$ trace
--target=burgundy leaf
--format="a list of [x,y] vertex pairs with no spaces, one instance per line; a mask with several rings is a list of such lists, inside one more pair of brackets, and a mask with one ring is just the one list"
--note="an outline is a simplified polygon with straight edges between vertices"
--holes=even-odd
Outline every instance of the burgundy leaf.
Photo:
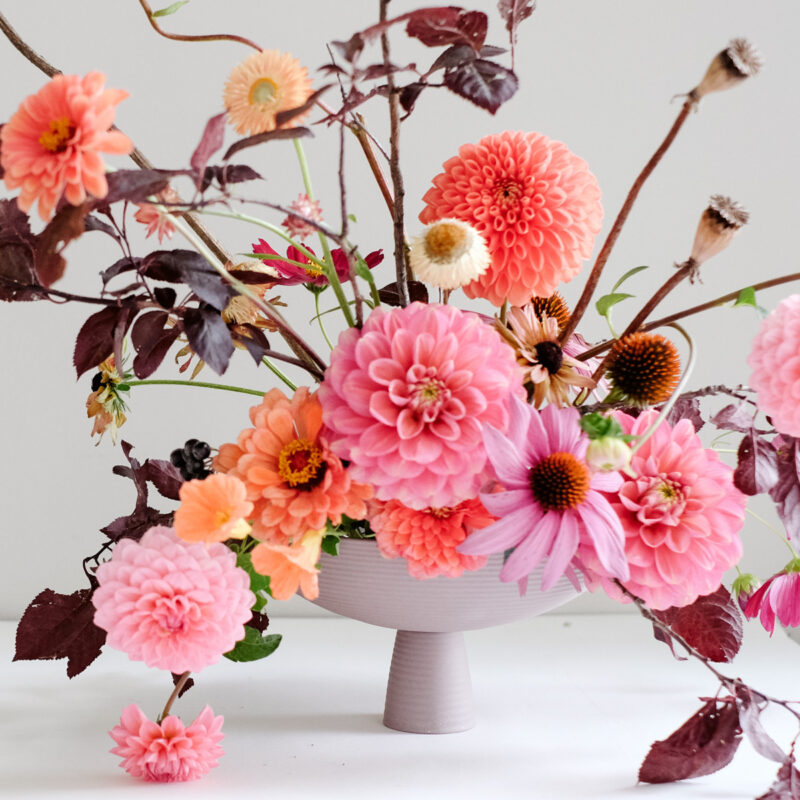
[[55,215],[40,234],[36,238],[36,245],[34,255],[35,270],[40,282],[46,287],[50,286],[62,277],[66,267],[66,262],[61,254],[65,247],[73,240],[81,236],[85,230],[84,219],[89,209],[88,203],[76,207],[66,203]]
[[648,783],[665,783],[712,774],[730,763],[741,741],[738,708],[731,697],[722,700],[711,699],[694,715],[666,739],[654,742],[640,768],[638,780]]
[[418,81],[404,86],[399,93],[399,100],[402,107],[407,114],[411,113],[420,94],[427,85]]
[[339,54],[343,58],[350,63],[354,62],[363,50],[365,43],[364,39],[360,33],[356,33],[347,42],[337,41],[332,41],[331,45]]
[[738,448],[737,465],[733,475],[734,485],[744,494],[753,495],[769,491],[778,481],[777,454],[771,442],[758,435],[752,427],[742,439]]
[[743,632],[740,610],[724,586],[720,586],[714,593],[700,597],[692,604],[682,607],[675,607],[653,613],[673,631],[703,656],[714,662],[730,662],[741,647]]
[[278,112],[275,116],[275,124],[276,128],[281,128],[293,119],[311,109],[324,92],[331,88],[332,84],[327,84],[312,93],[302,105],[293,108]]
[[294,139],[312,136],[311,130],[305,127],[295,127],[293,128],[272,130],[241,139],[230,146],[223,156],[223,160],[227,161],[236,153],[244,149],[274,140]]
[[743,401],[727,405],[716,414],[709,419],[717,428],[744,433],[749,432],[753,427],[754,414],[753,413],[753,406],[748,403]]
[[204,193],[215,180],[223,191],[228,184],[232,184],[261,179],[261,175],[249,166],[241,164],[231,165],[221,165],[205,167],[199,190]]
[[[186,681],[183,685],[176,698],[179,699],[190,689],[195,685],[194,679],[190,677]],[[176,673],[171,673],[173,682],[173,686],[177,686],[178,683],[181,678],[181,675]]]
[[487,60],[477,59],[472,62],[465,63],[454,69],[445,72],[444,83],[452,91],[493,114],[506,101],[518,90],[518,79],[511,70]]
[[236,326],[232,332],[233,339],[243,345],[254,360],[257,366],[261,366],[263,357],[270,351],[268,342],[263,332],[258,328],[251,324],[244,324],[246,325]]
[[476,11],[464,12],[458,7],[451,6],[447,7],[421,9],[409,14],[406,29],[407,35],[420,41],[427,46],[441,46],[453,44],[462,44],[470,46],[476,53],[480,52],[485,40],[488,24],[488,17],[482,12]]
[[89,214],[84,218],[85,231],[99,231],[104,233],[116,240],[118,242],[122,241],[116,231],[112,226],[93,214]]
[[697,433],[705,424],[700,412],[700,401],[698,397],[690,397],[680,396],[667,415],[665,420],[669,425],[673,426],[682,419],[689,419]]
[[154,459],[147,459],[142,468],[145,476],[155,487],[160,494],[168,499],[179,500],[179,490],[184,481],[178,470],[170,461]]
[[94,368],[111,355],[114,351],[115,334],[121,322],[131,315],[132,309],[126,306],[107,306],[89,317],[84,323],[77,336],[73,358],[73,363],[79,377],[87,371]]
[[33,246],[35,237],[30,228],[28,215],[20,210],[15,200],[4,199],[0,201],[0,243],[16,243],[23,242]]
[[0,300],[7,301],[30,301],[44,298],[45,294],[40,287],[33,268],[33,249],[24,243],[0,243]]
[[45,589],[35,597],[24,613],[18,625],[16,635],[16,648],[13,660],[49,660],[67,658],[67,674],[70,679],[84,670],[99,656],[107,634],[93,623],[94,609],[91,601],[92,591],[88,589],[79,590],[70,595],[59,594],[50,589]]
[[269,619],[267,615],[262,612],[254,612],[253,610],[251,620],[246,624],[250,627],[254,628],[262,634],[268,629],[269,623]]
[[796,769],[793,755],[791,753],[783,762],[778,771],[775,781],[766,792],[755,800],[800,800],[800,772]]
[[536,8],[536,0],[499,0],[498,5],[499,12],[504,21],[512,43],[516,43],[517,39],[517,28],[521,22],[530,17]]
[[143,259],[141,269],[148,277],[169,282],[187,284],[200,299],[218,309],[224,309],[234,292],[200,254],[191,250],[176,249],[170,250],[154,251]]
[[777,511],[786,529],[790,541],[794,544],[800,544],[800,482],[798,464],[800,453],[798,449],[798,440],[787,437],[782,437],[783,442],[777,452],[778,479],[774,486],[769,490],[769,494],[775,503]]
[[208,308],[188,309],[184,318],[185,331],[191,347],[216,373],[221,374],[225,372],[234,349],[234,345],[229,330],[218,312]]
[[156,300],[163,308],[168,309],[173,308],[177,297],[176,291],[170,287],[157,287],[152,291]]
[[429,74],[443,68],[450,69],[455,68],[465,63],[474,61],[477,57],[475,51],[469,45],[453,45],[441,53],[433,63],[429,71]]
[[118,170],[107,175],[108,189],[107,195],[103,198],[94,202],[95,207],[104,208],[118,201],[125,200],[134,203],[146,202],[150,197],[157,194],[167,188],[170,177],[182,174],[188,174],[186,170],[133,169],[131,170]]
[[181,331],[178,326],[165,329],[156,339],[150,339],[137,353],[132,365],[134,373],[138,379],[142,380],[150,376],[161,364],[169,349],[179,336]]
[[173,522],[173,513],[162,513],[150,507],[146,507],[127,516],[119,517],[100,530],[115,542],[123,538],[129,538],[137,541],[153,526],[164,526],[171,527]]
[[675,645],[675,641],[673,637],[657,624],[653,623],[653,635],[656,640],[664,643],[669,647],[672,654],[675,659],[681,661],[689,660],[687,656],[683,656],[676,652]]
[[155,339],[162,333],[169,316],[166,311],[150,311],[139,316],[136,320],[131,329],[131,341],[137,352],[148,346],[151,340]]
[[196,184],[199,185],[211,156],[223,146],[227,112],[223,112],[210,118],[207,122],[200,140],[190,159],[190,164],[196,174]]
[[[378,294],[382,302],[392,306],[400,306],[400,299],[396,282],[393,282],[379,290]],[[426,285],[418,281],[408,281],[408,292],[411,301],[428,302],[428,293]]]
[[788,756],[767,733],[760,721],[761,710],[748,687],[745,693],[739,699],[739,719],[743,731],[753,747],[761,756],[782,764]]
[[138,270],[142,262],[141,258],[130,258],[125,256],[114,263],[100,273],[104,286],[112,279],[120,274],[134,270]]
[[381,78],[385,78],[387,75],[416,69],[416,65],[412,63],[402,67],[395,64],[376,63],[357,71],[356,76],[361,79],[366,80],[375,80]]

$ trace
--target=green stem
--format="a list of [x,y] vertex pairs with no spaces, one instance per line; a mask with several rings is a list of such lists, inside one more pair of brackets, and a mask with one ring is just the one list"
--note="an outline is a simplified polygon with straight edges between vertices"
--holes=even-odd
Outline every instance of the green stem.
[[262,363],[271,371],[293,391],[296,391],[298,387],[276,366],[266,357],[262,357]]
[[176,385],[215,389],[263,397],[264,391],[255,390],[229,385],[197,381],[169,379],[147,379],[145,380],[130,380],[123,382],[128,386],[155,385]]
[[797,553],[785,535],[776,527],[759,515],[754,512],[747,506],[744,511],[760,522],[766,527],[777,535],[784,544],[788,547],[792,554],[793,558],[799,558]]
[[316,316],[320,330],[326,342],[331,350],[333,350],[333,345],[329,338],[323,323],[320,311],[319,298],[321,293],[317,292],[314,293]]

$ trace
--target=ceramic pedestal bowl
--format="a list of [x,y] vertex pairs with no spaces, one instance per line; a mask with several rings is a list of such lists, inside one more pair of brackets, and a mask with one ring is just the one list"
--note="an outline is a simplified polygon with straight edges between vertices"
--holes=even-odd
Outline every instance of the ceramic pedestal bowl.
[[387,689],[383,722],[388,728],[415,733],[447,733],[467,730],[474,725],[471,681],[463,631],[491,627],[544,613],[576,597],[578,593],[567,579],[563,578],[548,592],[538,590],[541,578],[538,571],[531,575],[527,594],[521,597],[516,583],[501,583],[498,576],[502,565],[502,555],[492,556],[484,568],[456,579],[441,577],[419,581],[409,575],[404,559],[387,559],[381,556],[373,540],[342,539],[338,557],[323,554],[319,579],[320,592],[316,604],[335,613],[371,624],[397,630]]

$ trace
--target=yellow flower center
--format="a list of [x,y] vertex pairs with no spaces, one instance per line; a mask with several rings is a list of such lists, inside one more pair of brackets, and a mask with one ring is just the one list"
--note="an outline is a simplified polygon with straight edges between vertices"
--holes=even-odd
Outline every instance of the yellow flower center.
[[324,274],[322,270],[312,265],[304,266],[304,270],[310,278],[318,278]]
[[306,490],[311,488],[318,483],[324,473],[325,467],[322,450],[309,440],[301,439],[296,439],[283,447],[278,457],[278,472],[281,478],[290,486]]
[[272,79],[264,77],[259,79],[253,83],[250,89],[248,98],[250,105],[264,105],[273,103],[276,99],[278,94],[278,86]]
[[51,121],[49,129],[42,133],[39,139],[39,143],[47,150],[54,153],[61,152],[66,149],[67,143],[75,133],[75,129],[68,117],[61,117],[61,118]]
[[446,507],[429,507],[426,511],[427,513],[437,519],[446,519],[450,517],[453,513],[454,509],[451,507],[444,506]]
[[469,248],[469,233],[468,229],[450,222],[440,222],[431,226],[426,233],[424,239],[425,253],[431,261],[439,263],[446,263],[454,261],[461,257]]

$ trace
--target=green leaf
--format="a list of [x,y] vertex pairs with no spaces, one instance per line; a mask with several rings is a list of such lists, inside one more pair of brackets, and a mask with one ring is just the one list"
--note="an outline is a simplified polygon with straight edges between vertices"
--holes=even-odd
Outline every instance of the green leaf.
[[606,317],[612,307],[623,300],[635,296],[627,293],[617,293],[613,292],[599,298],[596,302],[595,306],[597,311],[602,317]]
[[349,220],[354,223],[357,223],[357,219],[355,215],[351,213],[347,215],[348,220]]
[[238,642],[233,649],[223,655],[233,662],[247,662],[259,660],[268,656],[276,650],[280,643],[282,638],[281,634],[274,634],[262,635],[257,629],[245,625],[245,637]]
[[641,265],[633,268],[624,273],[620,279],[616,282],[611,291],[614,293],[626,280],[639,272],[649,268],[647,265]]
[[747,287],[742,289],[734,303],[734,307],[739,306],[750,306],[757,309],[756,295],[753,287]]
[[261,611],[267,604],[267,598],[271,596],[270,587],[270,577],[259,573],[254,569],[250,552],[239,552],[237,555],[237,566],[245,570],[248,574],[250,578],[250,588],[257,598],[256,603],[253,607],[255,611]]
[[340,536],[336,534],[328,534],[321,540],[321,547],[322,551],[330,555],[335,556],[339,556],[339,548]]
[[152,18],[163,17],[171,15],[178,11],[183,6],[187,4],[190,0],[178,0],[168,6],[152,13]]

